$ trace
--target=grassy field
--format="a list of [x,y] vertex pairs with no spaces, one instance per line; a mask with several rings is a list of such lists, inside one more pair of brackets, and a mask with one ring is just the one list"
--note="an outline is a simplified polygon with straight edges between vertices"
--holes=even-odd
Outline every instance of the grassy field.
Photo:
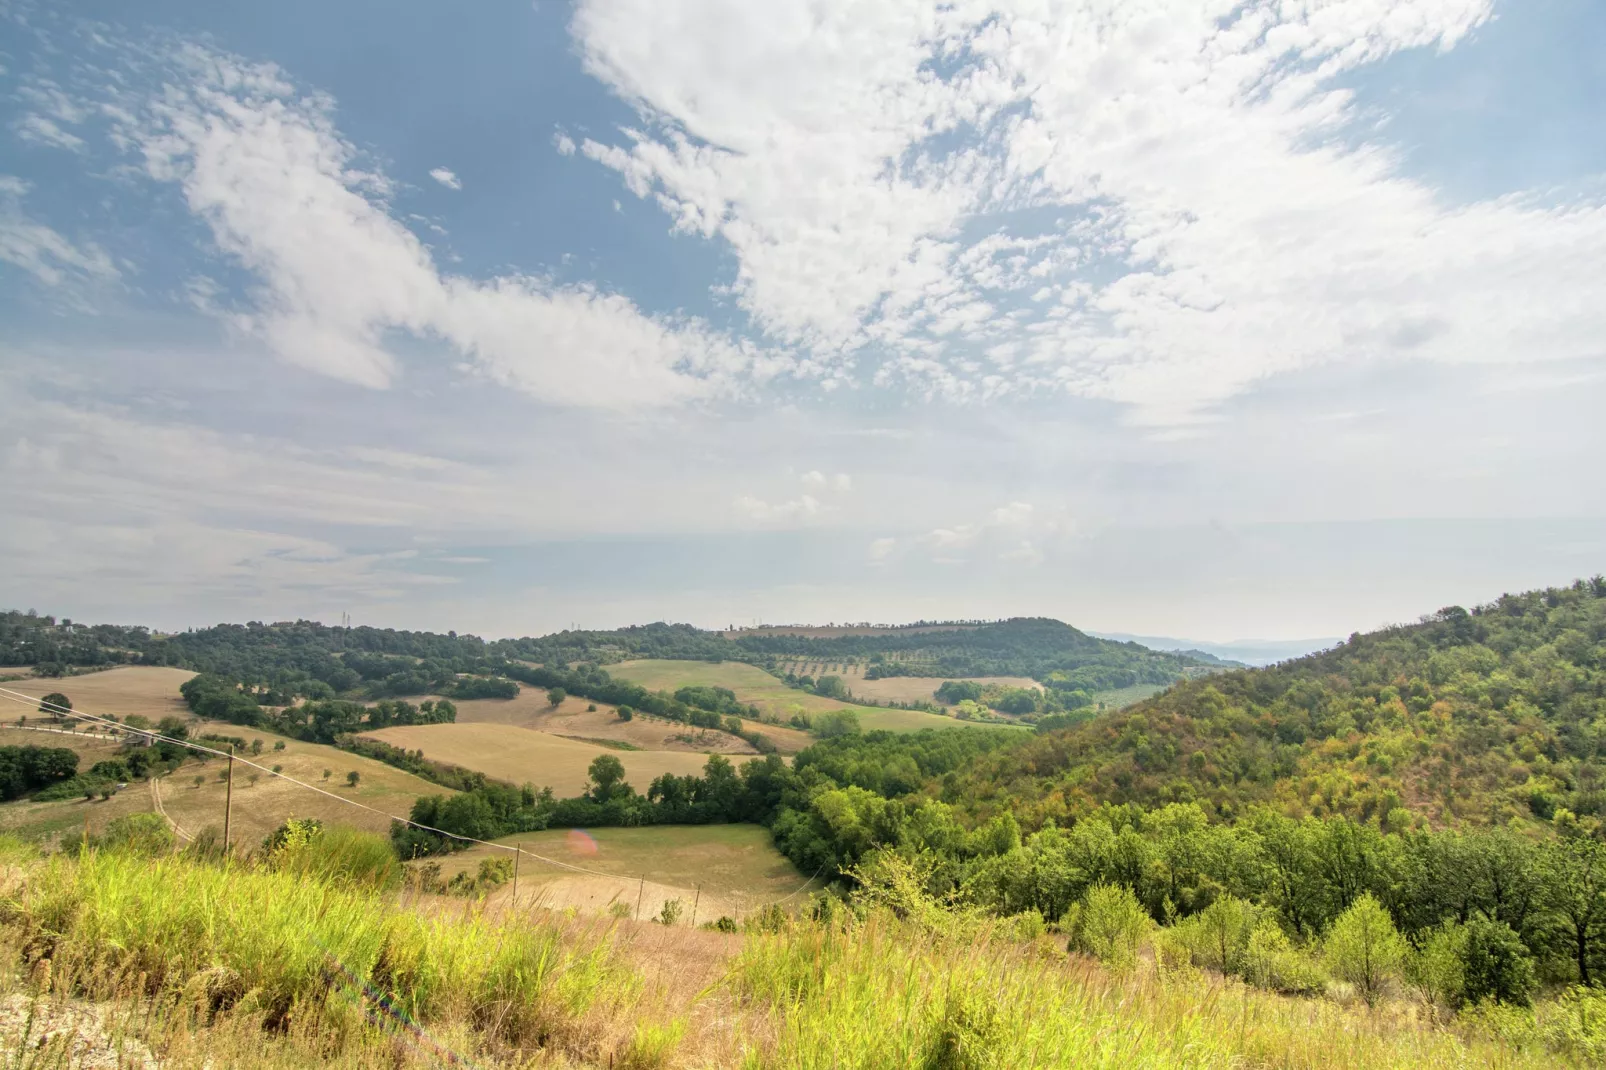
[[756,706],[765,713],[785,720],[797,713],[812,715],[849,709],[858,714],[863,730],[881,729],[898,732],[916,731],[920,729],[965,726],[966,722],[918,711],[881,708],[842,702],[793,689],[760,668],[740,662],[713,663],[698,661],[656,660],[626,661],[607,667],[610,674],[651,689],[672,691],[688,685],[722,686],[734,691],[739,701]]
[[[231,834],[239,842],[255,844],[289,817],[310,817],[385,833],[391,815],[405,817],[420,794],[452,794],[446,789],[393,767],[327,746],[297,741],[266,732],[228,724],[198,722],[191,735],[212,732],[264,740],[263,754],[251,760],[268,769],[281,764],[285,775],[327,790],[334,798],[304,789],[270,774],[236,763]],[[31,839],[76,835],[87,825],[94,834],[117,816],[156,809],[156,799],[149,784],[137,781],[109,800],[69,800],[39,803],[23,801],[0,806],[0,828]],[[223,826],[226,786],[217,777],[227,766],[222,758],[188,762],[156,786],[164,810],[175,825],[192,835],[209,825]],[[80,770],[120,752],[117,744],[102,740],[12,729],[0,732],[0,745],[69,745],[80,753]],[[355,789],[345,782],[349,771],[360,774]],[[373,813],[340,800],[352,800],[382,813]],[[283,752],[272,749],[280,740],[286,744]],[[328,782],[321,778],[324,769],[332,771]]]
[[[38,698],[52,692],[60,692],[70,699],[75,710],[102,716],[110,715],[122,719],[132,714],[142,715],[154,721],[168,715],[189,716],[189,711],[179,695],[179,686],[196,674],[187,670],[150,666],[125,666],[84,675],[54,679],[39,678],[5,684],[6,689]],[[15,722],[21,714],[35,721],[39,714],[20,702],[0,700],[0,721]]]
[[[23,1012],[0,1016],[0,1049],[28,1053],[18,1066],[156,1066],[180,1070],[241,1066],[408,1070],[451,1063],[497,1069],[533,1066],[817,1070],[1022,1068],[1376,1070],[1516,1070],[1600,1064],[1601,1024],[1553,1001],[1540,1002],[1533,1019],[1509,1016],[1498,1031],[1466,1018],[1442,1027],[1422,1005],[1405,1001],[1378,1006],[1278,996],[1205,971],[1109,970],[1065,952],[1061,938],[1012,939],[1007,929],[955,932],[914,927],[883,912],[829,926],[799,922],[772,933],[723,934],[620,920],[590,921],[545,911],[511,912],[462,901],[398,903],[392,895],[272,868],[100,852],[32,860],[3,845],[7,906],[0,929],[0,997]],[[25,1045],[19,1033],[65,1009],[80,1011],[80,1023],[42,1046],[36,1031]],[[67,1045],[99,1048],[94,1062],[70,1056]]]
[[[663,750],[750,756],[758,753],[749,743],[722,731],[697,731],[683,724],[638,713],[630,722],[619,720],[615,707],[570,695],[556,709],[547,702],[545,690],[526,687],[512,700],[473,700],[457,702],[457,723],[486,723],[511,725],[581,740],[601,739],[624,743],[641,750]],[[808,735],[793,730],[754,722],[750,727],[765,732],[783,753],[794,753],[813,741]],[[692,743],[678,737],[694,736]]]
[[427,758],[476,771],[519,785],[530,782],[538,789],[549,785],[559,797],[572,797],[588,787],[587,770],[592,760],[605,753],[617,757],[625,767],[627,782],[644,794],[653,779],[666,772],[679,775],[700,774],[709,756],[693,752],[616,750],[515,726],[479,723],[459,723],[385,728],[365,735],[410,750],[421,750]]
[[[680,899],[688,914],[696,903],[699,920],[709,921],[723,914],[740,920],[770,902],[802,900],[801,894],[818,886],[775,849],[766,830],[755,824],[596,829],[580,835],[569,830],[551,830],[503,838],[497,843],[519,846],[525,853],[520,861],[519,909],[541,906],[603,915],[613,903],[625,903],[635,914],[639,898],[641,919],[657,916],[666,900]],[[443,876],[474,871],[483,857],[506,857],[508,852],[478,846],[441,860]],[[508,885],[493,897],[501,905],[511,905],[513,889]],[[592,873],[577,873],[553,862],[584,868]]]

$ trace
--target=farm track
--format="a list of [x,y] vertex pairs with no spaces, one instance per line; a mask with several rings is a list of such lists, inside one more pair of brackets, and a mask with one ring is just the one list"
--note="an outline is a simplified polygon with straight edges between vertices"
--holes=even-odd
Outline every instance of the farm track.
[[194,837],[185,830],[166,812],[159,785],[160,778],[152,777],[149,780],[150,791],[155,812],[164,818],[180,838],[187,842],[192,842]]

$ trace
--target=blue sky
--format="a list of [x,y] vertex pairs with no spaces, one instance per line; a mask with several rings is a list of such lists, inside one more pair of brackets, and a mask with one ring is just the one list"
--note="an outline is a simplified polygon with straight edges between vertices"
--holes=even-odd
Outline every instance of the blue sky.
[[221,5],[0,3],[0,549],[9,563],[2,602],[75,616],[173,625],[304,616],[504,635],[672,618],[704,624],[1052,614],[1091,629],[1219,640],[1335,635],[1606,569],[1606,484],[1598,478],[1606,349],[1606,9],[1587,0],[1317,0],[1301,5],[1184,0],[959,3],[679,0]]

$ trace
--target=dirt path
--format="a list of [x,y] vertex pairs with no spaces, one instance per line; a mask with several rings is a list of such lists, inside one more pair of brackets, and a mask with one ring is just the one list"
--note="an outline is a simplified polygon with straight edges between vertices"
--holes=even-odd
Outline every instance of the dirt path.
[[163,817],[181,839],[187,842],[192,842],[194,837],[179,825],[166,811],[163,802],[159,782],[160,778],[150,777],[149,782],[154,811]]

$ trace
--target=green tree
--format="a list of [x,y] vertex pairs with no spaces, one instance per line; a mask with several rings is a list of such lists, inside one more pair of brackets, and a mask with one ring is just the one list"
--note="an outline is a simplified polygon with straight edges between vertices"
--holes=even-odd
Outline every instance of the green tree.
[[1574,966],[1579,983],[1589,985],[1594,977],[1591,966],[1606,928],[1606,843],[1572,830],[1575,820],[1569,811],[1559,810],[1555,818],[1563,830],[1561,837],[1544,843],[1541,854],[1544,907],[1552,925]]
[[621,761],[613,755],[604,754],[597,757],[590,763],[588,774],[593,786],[589,796],[598,803],[605,803],[629,791],[628,785],[624,784],[625,770]]
[[360,775],[358,771],[354,770],[348,772],[346,779],[348,786],[355,788],[358,784],[360,780]]
[[547,690],[547,697],[549,705],[555,707],[560,705],[567,697],[567,693],[565,689],[561,687],[553,687]]
[[1518,934],[1504,922],[1479,915],[1465,925],[1465,938],[1462,950],[1464,987],[1463,996],[1468,1003],[1477,1003],[1487,999],[1525,1006],[1530,1003],[1532,994],[1537,985],[1532,962]]
[[628,705],[621,705],[616,708],[618,718],[622,721],[629,721],[633,719],[634,711],[632,707]]
[[1090,888],[1062,922],[1062,928],[1071,934],[1070,948],[1093,955],[1105,963],[1121,967],[1131,966],[1136,962],[1138,954],[1154,923],[1131,890],[1121,885],[1097,884]]
[[63,715],[63,709],[70,711],[73,707],[69,697],[59,692],[51,692],[40,698],[39,711],[48,714],[54,719],[59,721]]
[[1335,976],[1352,984],[1368,1006],[1374,1006],[1388,984],[1398,973],[1408,953],[1408,945],[1398,933],[1389,914],[1369,892],[1361,894],[1334,922],[1325,940],[1324,953],[1330,970]]

